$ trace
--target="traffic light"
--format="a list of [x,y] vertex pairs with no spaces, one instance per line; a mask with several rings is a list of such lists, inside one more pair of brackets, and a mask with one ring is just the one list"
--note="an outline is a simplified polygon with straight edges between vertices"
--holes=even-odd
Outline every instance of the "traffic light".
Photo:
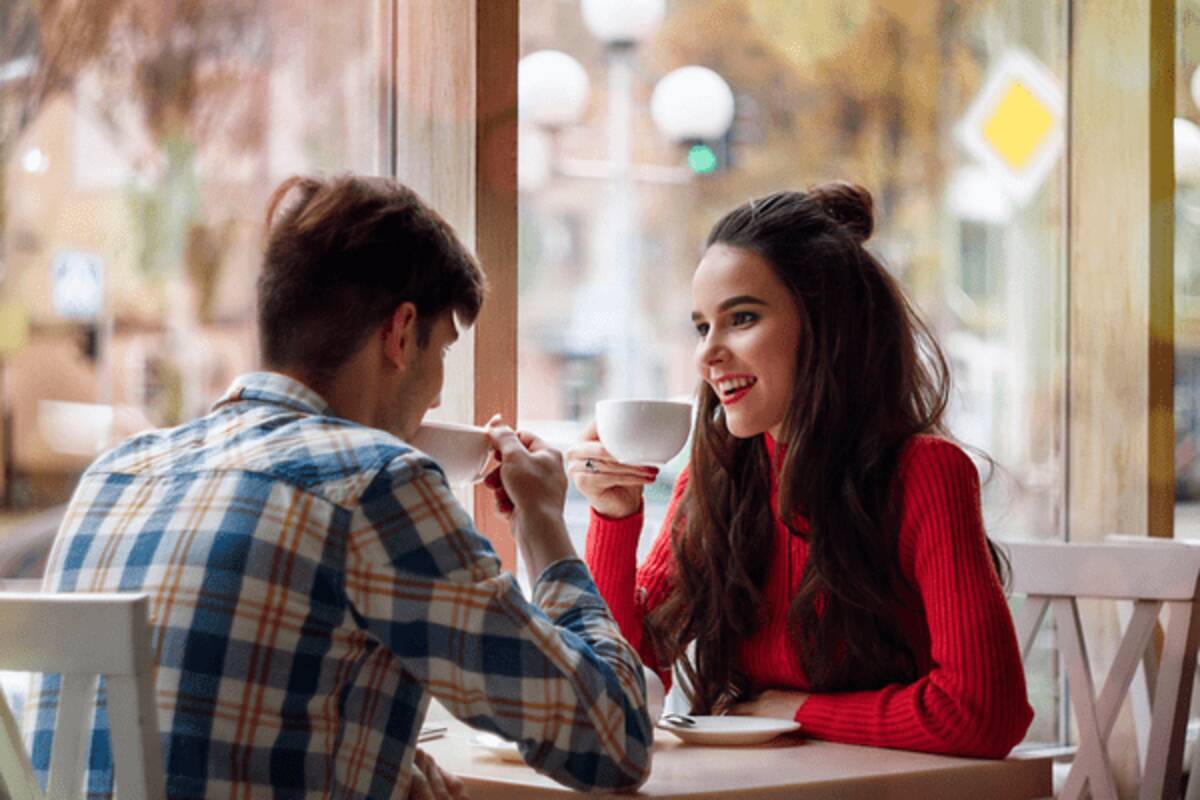
[[693,140],[687,143],[686,159],[688,166],[696,176],[710,176],[728,170],[732,165],[730,140],[728,135],[716,140]]
[[718,158],[714,149],[706,143],[695,143],[690,146],[687,153],[688,166],[698,175],[706,175],[715,172],[718,167]]
[[724,135],[717,139],[694,139],[686,141],[688,166],[696,176],[709,176],[732,169],[736,162],[735,155],[739,148],[755,148],[765,140],[759,104],[751,94],[737,94],[734,119]]
[[723,136],[717,139],[693,139],[686,141],[688,166],[696,176],[709,176],[730,170],[735,164],[735,145],[758,145],[762,140],[761,128],[758,122],[758,105],[752,98],[739,95],[736,107],[737,112],[732,123]]

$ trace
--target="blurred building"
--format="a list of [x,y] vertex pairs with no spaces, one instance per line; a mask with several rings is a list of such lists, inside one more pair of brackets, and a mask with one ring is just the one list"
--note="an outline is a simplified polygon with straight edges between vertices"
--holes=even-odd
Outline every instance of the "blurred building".
[[[14,507],[64,500],[79,470],[105,445],[146,425],[168,425],[203,413],[235,375],[255,366],[254,296],[266,199],[273,186],[293,172],[356,170],[376,173],[389,159],[385,149],[388,138],[384,6],[361,3],[352,13],[320,2],[185,2],[167,6],[141,0],[117,0],[97,7],[16,2],[0,13],[0,189],[3,198],[0,233],[2,325],[12,339],[4,360],[5,498]],[[71,276],[71,259],[98,264],[98,277],[90,281]],[[62,402],[76,403],[74,415],[54,415]]]

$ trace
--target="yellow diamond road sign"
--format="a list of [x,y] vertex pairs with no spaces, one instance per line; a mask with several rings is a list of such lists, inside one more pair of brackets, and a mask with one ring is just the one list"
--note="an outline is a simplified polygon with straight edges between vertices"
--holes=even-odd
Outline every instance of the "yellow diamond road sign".
[[987,167],[1014,200],[1023,204],[1038,190],[1062,153],[1064,138],[1064,102],[1062,90],[1053,74],[1038,61],[1022,51],[1010,51],[1002,57],[990,71],[981,89],[972,102],[957,129],[960,142],[973,157]]

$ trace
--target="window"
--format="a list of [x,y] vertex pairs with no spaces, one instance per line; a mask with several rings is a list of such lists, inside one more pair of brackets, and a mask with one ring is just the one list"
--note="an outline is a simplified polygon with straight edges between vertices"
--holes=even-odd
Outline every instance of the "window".
[[1182,538],[1200,538],[1200,376],[1200,260],[1197,256],[1200,245],[1200,81],[1200,3],[1179,2],[1177,10],[1177,85],[1174,122],[1176,183],[1174,260],[1175,272],[1176,343],[1175,354],[1175,456],[1176,536]]
[[[591,93],[577,123],[544,131],[522,121],[522,215],[526,237],[546,236],[566,214],[584,218],[588,244],[565,259],[546,259],[544,247],[521,251],[520,418],[566,446],[593,415],[593,400],[630,393],[662,397],[691,397],[697,381],[691,362],[690,281],[706,231],[721,213],[755,195],[841,177],[863,183],[875,195],[877,230],[869,245],[886,261],[936,332],[954,365],[955,391],[949,420],[955,436],[988,454],[996,463],[983,494],[991,536],[1064,537],[1066,256],[1064,162],[1052,145],[1038,182],[1006,189],[960,131],[992,75],[1011,56],[1029,62],[1054,92],[1065,93],[1067,30],[1065,0],[1035,5],[1011,0],[948,4],[940,15],[920,6],[834,0],[807,4],[802,14],[789,4],[752,1],[668,3],[662,26],[634,49],[608,49],[588,30],[576,3],[528,0],[522,4],[522,55],[556,49],[577,60]],[[688,63],[711,68],[727,82],[735,98],[733,123],[697,169],[696,152],[671,143],[651,120],[656,81]],[[1057,736],[1057,680],[1049,660],[1035,666],[1032,692],[1039,714],[1030,738],[1048,740]],[[657,533],[682,454],[648,493],[643,555]],[[585,500],[573,494],[568,503],[570,530],[581,548],[587,521]],[[630,182],[619,184],[622,137],[629,137]],[[1043,107],[1050,142],[1063,119]],[[1038,153],[1039,142],[1001,144]]]
[[3,353],[5,495],[11,510],[39,508],[65,500],[79,471],[103,446],[147,425],[171,425],[204,412],[237,374],[255,367],[254,296],[264,209],[269,193],[280,180],[295,172],[390,172],[392,112],[389,102],[390,2],[364,2],[341,8],[316,0],[245,3],[221,1],[163,4],[126,0],[97,4],[51,4],[17,0],[0,9],[0,340]]

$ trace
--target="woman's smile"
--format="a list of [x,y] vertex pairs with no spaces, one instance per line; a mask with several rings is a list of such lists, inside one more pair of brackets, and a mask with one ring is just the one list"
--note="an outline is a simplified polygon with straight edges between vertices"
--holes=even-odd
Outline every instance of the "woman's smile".
[[750,375],[726,375],[711,381],[722,404],[728,406],[741,400],[753,387],[757,383],[757,379]]

